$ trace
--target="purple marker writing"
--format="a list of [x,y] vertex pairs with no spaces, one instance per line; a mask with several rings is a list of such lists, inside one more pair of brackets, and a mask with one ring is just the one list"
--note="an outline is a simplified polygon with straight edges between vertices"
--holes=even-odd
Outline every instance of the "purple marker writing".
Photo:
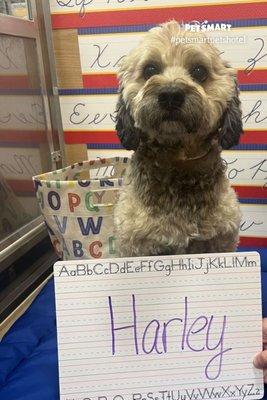
[[[205,377],[209,380],[216,380],[221,375],[223,364],[223,355],[233,349],[231,347],[224,348],[224,342],[227,325],[227,318],[224,314],[221,325],[215,320],[215,315],[206,316],[201,314],[194,319],[189,317],[189,300],[186,296],[184,299],[184,311],[182,316],[172,318],[166,321],[161,321],[155,318],[145,324],[138,321],[138,307],[136,297],[133,293],[131,299],[131,312],[130,317],[131,323],[125,324],[116,322],[116,311],[111,296],[108,297],[108,304],[110,321],[111,345],[112,355],[116,356],[120,350],[120,333],[123,332],[127,333],[127,339],[135,355],[143,355],[156,354],[163,355],[168,353],[171,341],[170,340],[173,336],[174,331],[177,335],[177,341],[175,341],[175,349],[177,352],[190,351],[197,353],[205,352],[213,354],[204,368]],[[201,339],[196,342],[196,338]]]

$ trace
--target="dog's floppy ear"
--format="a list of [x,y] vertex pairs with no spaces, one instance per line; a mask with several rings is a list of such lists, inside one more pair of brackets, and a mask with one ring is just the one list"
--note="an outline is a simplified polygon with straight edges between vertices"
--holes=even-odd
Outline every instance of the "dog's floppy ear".
[[235,89],[233,97],[229,101],[226,109],[220,121],[219,130],[219,142],[223,149],[228,149],[235,145],[239,143],[240,136],[243,132],[242,120],[241,103],[239,99],[239,91],[237,86],[237,82],[235,82]]
[[140,137],[139,130],[134,127],[134,121],[123,99],[122,93],[120,93],[119,98],[117,105],[117,117],[116,126],[117,134],[124,148],[128,150],[137,150],[140,141]]

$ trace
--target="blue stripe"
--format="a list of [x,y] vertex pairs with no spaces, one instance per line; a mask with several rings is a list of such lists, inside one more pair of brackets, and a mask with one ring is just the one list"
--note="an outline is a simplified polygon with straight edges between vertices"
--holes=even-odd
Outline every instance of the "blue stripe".
[[267,90],[267,84],[240,84],[239,87],[241,91],[263,91]]
[[266,199],[262,199],[246,198],[239,198],[239,202],[243,204],[267,204],[267,197]]
[[234,150],[267,150],[267,144],[240,144],[238,145],[233,147],[231,150],[233,149]]
[[100,88],[92,89],[88,88],[85,88],[81,89],[59,89],[59,95],[82,95],[107,94],[116,94],[118,93],[118,89],[116,88]]
[[106,144],[100,143],[102,144],[87,144],[87,148],[90,149],[121,149],[125,150],[122,146],[121,144],[109,144],[111,143]]
[[[83,28],[78,28],[78,35],[85,35],[92,34],[90,35],[99,34],[122,33],[141,32],[145,32],[159,24],[140,24],[142,25],[116,26],[101,27]],[[267,26],[267,21],[266,17],[261,19],[236,20],[229,20],[219,21],[209,20],[208,23],[231,24],[233,28],[247,27],[262,26]]]
[[[59,89],[59,95],[94,95],[99,94],[99,95],[103,94],[106,95],[113,94],[117,94],[118,92],[118,88],[116,87],[110,87],[108,88],[96,88],[92,89],[90,88],[68,89]],[[267,84],[242,84],[244,85],[239,85],[240,90],[243,91],[266,91],[267,89]]]
[[145,32],[154,27],[158,25],[156,24],[148,24],[144,25],[139,25],[119,26],[100,27],[84,28],[78,28],[78,35],[88,35],[101,34],[120,33],[124,33],[141,32]]
[[[255,144],[240,144],[238,145],[233,147],[231,150],[267,150],[267,145]],[[94,148],[98,149],[105,148],[110,149],[108,148],[115,149],[125,149],[119,144],[109,144],[111,143],[103,144],[89,144],[91,143],[87,144],[87,148],[89,148],[94,149]]]

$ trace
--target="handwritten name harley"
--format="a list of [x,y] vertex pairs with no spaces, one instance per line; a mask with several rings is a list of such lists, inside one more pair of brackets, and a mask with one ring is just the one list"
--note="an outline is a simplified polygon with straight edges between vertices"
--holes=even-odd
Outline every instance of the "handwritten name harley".
[[246,268],[255,267],[257,263],[253,260],[251,260],[246,256],[239,256],[228,257],[223,256],[211,257],[202,257],[169,259],[168,262],[160,260],[151,260],[147,259],[141,260],[131,260],[111,262],[105,263],[99,262],[95,264],[91,263],[78,263],[70,267],[62,266],[59,272],[59,277],[65,277],[74,276],[78,277],[85,276],[90,276],[122,274],[163,272],[166,276],[170,276],[174,271],[187,271],[200,270],[206,275],[211,269],[234,268]]
[[[222,370],[224,355],[233,349],[230,347],[225,347],[224,343],[227,327],[227,315],[216,318],[214,314],[208,315],[199,315],[195,318],[190,315],[190,298],[184,297],[184,308],[183,315],[176,316],[166,321],[161,321],[156,318],[148,322],[143,322],[139,324],[139,314],[137,297],[133,294],[131,308],[131,318],[132,322],[129,324],[117,323],[116,314],[119,310],[113,305],[113,297],[108,296],[108,304],[110,319],[111,349],[113,356],[119,355],[120,351],[120,345],[124,342],[119,340],[119,335],[120,331],[127,331],[131,340],[131,347],[134,355],[165,354],[169,352],[169,340],[173,338],[169,332],[171,327],[174,326],[177,333],[176,350],[178,352],[189,351],[195,353],[208,352],[211,356],[204,368],[204,372],[207,379],[214,380],[218,378]],[[141,325],[146,327],[141,329]]]

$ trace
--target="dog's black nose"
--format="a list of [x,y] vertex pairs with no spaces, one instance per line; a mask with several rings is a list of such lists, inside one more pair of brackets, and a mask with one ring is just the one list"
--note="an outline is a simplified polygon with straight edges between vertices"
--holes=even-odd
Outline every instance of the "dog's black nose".
[[183,90],[181,89],[174,88],[170,88],[164,90],[159,93],[158,98],[159,105],[164,109],[169,111],[177,108],[181,106],[183,103],[185,99],[185,94]]

